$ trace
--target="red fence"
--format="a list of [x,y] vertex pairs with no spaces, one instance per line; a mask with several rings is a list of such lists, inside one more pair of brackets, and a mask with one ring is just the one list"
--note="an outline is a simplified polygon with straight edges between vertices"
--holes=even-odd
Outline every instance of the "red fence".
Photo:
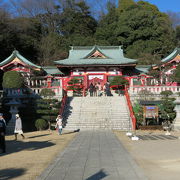
[[61,115],[62,115],[64,110],[67,98],[67,93],[68,92],[64,91],[63,98],[62,97],[61,107],[59,113]]
[[136,120],[133,110],[130,98],[127,88],[125,88],[125,94],[127,102],[127,104],[129,109],[130,115],[132,121],[133,129],[134,131],[136,128]]

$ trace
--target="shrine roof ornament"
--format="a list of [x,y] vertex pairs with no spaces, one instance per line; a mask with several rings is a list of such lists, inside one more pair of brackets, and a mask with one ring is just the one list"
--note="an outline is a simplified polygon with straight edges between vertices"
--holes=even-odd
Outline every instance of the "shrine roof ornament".
[[126,58],[125,58],[123,54],[123,49],[122,51],[121,46],[100,46],[94,45],[96,46],[72,46],[70,51],[69,52],[69,56],[67,59],[55,61],[53,62],[57,65],[67,66],[80,65],[117,65],[136,64],[137,62],[137,60]]
[[91,59],[91,58],[95,59],[98,58],[99,60],[99,58],[103,59],[107,58],[106,59],[110,58],[102,52],[101,51],[100,47],[99,49],[98,46],[95,45],[92,50],[91,50],[89,54],[88,54],[82,59],[87,59],[87,58]]
[[161,62],[164,63],[168,62],[176,58],[177,57],[179,57],[179,62],[180,60],[180,48],[175,48],[173,52],[163,59],[162,58]]
[[10,56],[0,63],[0,67],[1,67],[9,63],[15,59],[16,58],[17,58],[25,64],[26,64],[33,67],[38,68],[40,69],[41,67],[37,65],[36,65],[28,60],[24,57],[16,50],[14,50]]

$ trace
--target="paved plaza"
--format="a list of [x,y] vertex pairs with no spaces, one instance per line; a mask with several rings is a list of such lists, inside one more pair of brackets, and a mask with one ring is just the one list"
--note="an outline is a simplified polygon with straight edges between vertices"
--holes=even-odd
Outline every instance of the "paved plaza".
[[123,146],[114,133],[108,130],[103,131],[98,130],[96,131],[84,131],[80,132],[64,151],[64,152],[58,155],[56,159],[37,179],[40,180],[102,180],[138,180],[142,179],[143,180],[147,179],[140,168],[132,158]]

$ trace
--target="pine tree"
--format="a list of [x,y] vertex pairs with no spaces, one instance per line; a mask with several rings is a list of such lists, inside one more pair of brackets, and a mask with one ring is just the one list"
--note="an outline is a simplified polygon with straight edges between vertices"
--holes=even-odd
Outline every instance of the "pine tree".
[[38,99],[37,102],[37,107],[36,111],[38,118],[43,119],[47,121],[49,125],[49,130],[51,126],[51,122],[55,121],[56,116],[57,117],[60,107],[60,101],[59,103],[57,99],[53,99],[51,98],[55,95],[53,91],[49,89],[43,89],[40,94],[41,95],[45,97],[46,98],[40,99]]
[[73,91],[73,95],[76,96],[81,96],[83,92],[82,93],[83,88],[82,81],[76,78],[71,79],[68,83],[68,90],[72,90]]

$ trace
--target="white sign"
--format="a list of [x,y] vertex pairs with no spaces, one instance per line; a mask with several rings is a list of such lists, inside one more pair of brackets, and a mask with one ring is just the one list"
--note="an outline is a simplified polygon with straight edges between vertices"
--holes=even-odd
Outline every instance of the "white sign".
[[104,76],[102,75],[89,75],[89,80],[91,80],[95,78],[98,78],[103,80],[104,78]]

